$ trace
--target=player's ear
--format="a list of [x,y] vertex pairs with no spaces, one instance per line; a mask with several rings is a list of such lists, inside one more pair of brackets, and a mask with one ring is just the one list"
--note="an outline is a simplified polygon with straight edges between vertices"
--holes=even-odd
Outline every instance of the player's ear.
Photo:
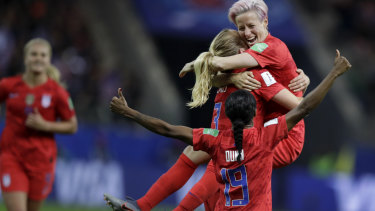
[[244,48],[240,48],[239,51],[239,53],[243,53],[247,50]]

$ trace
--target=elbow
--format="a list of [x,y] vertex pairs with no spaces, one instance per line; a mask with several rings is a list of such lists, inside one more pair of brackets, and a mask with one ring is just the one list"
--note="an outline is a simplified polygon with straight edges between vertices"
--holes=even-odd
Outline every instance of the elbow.
[[155,127],[147,128],[150,130],[160,135],[168,137],[174,137],[174,133],[172,132],[174,132],[172,126],[168,124],[160,124]]
[[78,131],[78,127],[75,123],[75,125],[72,125],[66,132],[66,134],[74,134]]
[[298,113],[300,113],[302,117],[302,118],[310,114],[312,110],[313,110],[311,106],[310,106],[306,103],[303,102],[299,104],[297,108],[298,108]]
[[78,124],[76,118],[74,118],[73,121],[70,122],[70,126],[67,132],[69,134],[75,134],[78,130]]
[[78,130],[78,126],[76,125],[71,129],[70,134],[75,134]]

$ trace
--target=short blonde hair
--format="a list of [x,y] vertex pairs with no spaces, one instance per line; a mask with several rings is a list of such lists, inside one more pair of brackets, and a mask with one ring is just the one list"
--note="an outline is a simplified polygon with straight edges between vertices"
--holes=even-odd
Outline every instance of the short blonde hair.
[[263,21],[268,15],[268,7],[263,0],[240,0],[236,2],[235,2],[229,10],[228,15],[229,20],[235,24],[236,25],[237,25],[235,20],[237,16],[244,13],[248,11],[254,11],[257,15],[260,21]]

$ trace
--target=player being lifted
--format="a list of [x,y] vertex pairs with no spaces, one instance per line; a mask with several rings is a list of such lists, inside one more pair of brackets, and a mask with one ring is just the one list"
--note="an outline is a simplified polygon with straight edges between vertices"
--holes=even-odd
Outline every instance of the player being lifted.
[[[225,130],[208,129],[202,128],[198,129],[194,129],[184,126],[178,126],[167,123],[159,119],[148,116],[128,107],[127,103],[122,94],[121,89],[118,90],[119,97],[113,97],[110,108],[114,112],[133,120],[149,130],[161,135],[178,139],[194,147],[194,150],[202,150],[208,153],[214,162],[216,178],[220,186],[220,196],[215,210],[227,210],[235,208],[239,210],[272,210],[272,202],[269,200],[271,196],[271,180],[273,152],[278,143],[288,135],[288,131],[320,104],[333,84],[335,79],[347,71],[351,66],[345,57],[341,56],[337,49],[334,66],[330,72],[317,87],[306,96],[298,106],[287,113],[271,121],[264,127],[253,127],[253,119],[256,107],[255,99],[251,93],[243,90],[236,91],[229,96],[225,103],[225,110],[226,114],[232,122],[233,128]],[[124,201],[115,198],[109,195],[105,195],[105,199],[110,206],[115,210],[122,210],[121,206]],[[241,175],[242,180],[238,180],[236,175]]]

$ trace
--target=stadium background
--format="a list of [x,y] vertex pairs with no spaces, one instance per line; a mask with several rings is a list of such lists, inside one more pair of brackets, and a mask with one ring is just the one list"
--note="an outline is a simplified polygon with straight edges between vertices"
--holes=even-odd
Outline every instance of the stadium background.
[[[209,127],[213,104],[212,100],[200,109],[189,110],[184,105],[190,98],[189,88],[193,87],[194,75],[182,79],[178,78],[178,73],[185,63],[191,61],[208,48],[211,40],[221,29],[234,27],[227,19],[227,10],[235,0],[123,0],[93,1],[0,0],[0,77],[18,74],[23,68],[23,45],[32,37],[43,37],[51,42],[54,50],[53,62],[60,70],[74,101],[79,123],[79,132],[72,136],[57,136],[59,148],[59,159],[56,179],[53,192],[48,199],[45,210],[107,210],[102,199],[102,193],[107,192],[120,197],[127,195],[137,198],[143,195],[154,181],[173,164],[184,148],[184,144],[152,134],[131,122],[113,115],[108,109],[110,100],[116,93],[117,87],[123,87],[130,106],[176,124],[184,124],[194,127]],[[328,97],[312,115],[306,118],[306,141],[302,156],[292,165],[273,172],[273,205],[275,210],[297,211],[302,210],[319,210],[370,211],[375,210],[375,117],[375,53],[375,2],[371,0],[324,0],[308,1],[286,0],[265,0],[269,7],[269,29],[271,34],[283,40],[288,46],[297,64],[311,79],[310,91],[331,68],[335,49],[339,49],[349,59],[353,66],[352,70],[335,84]],[[165,200],[158,208],[162,210],[175,206],[187,190],[204,173],[204,168],[199,168],[194,176],[183,189]],[[4,109],[1,109],[0,126],[4,126]]]

